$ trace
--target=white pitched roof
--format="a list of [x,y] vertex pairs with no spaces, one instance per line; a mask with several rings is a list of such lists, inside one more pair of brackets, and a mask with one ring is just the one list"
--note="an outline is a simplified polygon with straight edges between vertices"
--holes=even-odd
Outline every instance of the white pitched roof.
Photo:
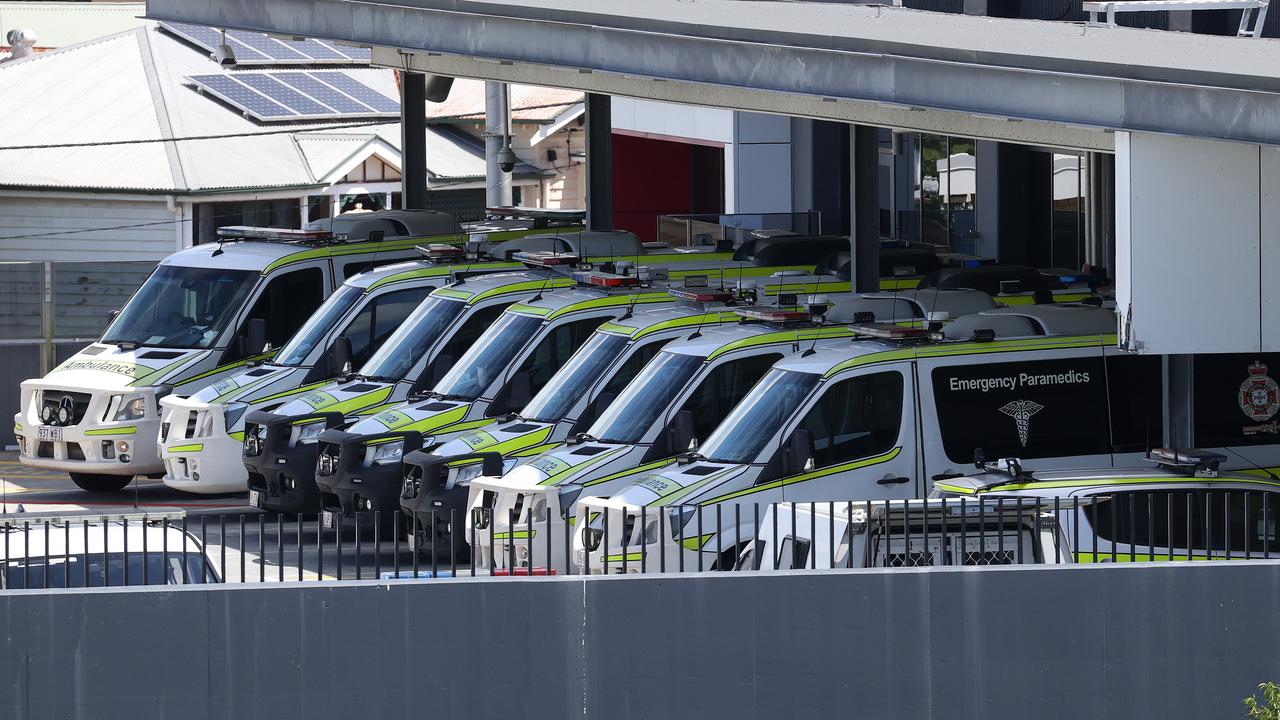
[[[357,153],[379,151],[389,161],[399,161],[400,127],[394,122],[355,128],[325,123],[289,126],[258,124],[222,102],[200,94],[185,80],[188,75],[227,72],[208,59],[207,55],[149,23],[143,27],[0,65],[0,96],[5,98],[4,132],[0,138],[0,187],[137,191],[174,193],[317,187],[333,182],[332,174]],[[430,128],[427,139],[428,172],[432,177],[451,179],[484,177],[483,147],[478,143],[453,136],[453,130]],[[359,67],[342,71],[392,97],[398,96],[394,70]],[[86,143],[121,140],[203,137],[220,137],[122,145],[15,149],[5,147]],[[273,133],[236,137],[225,136],[266,131]]]

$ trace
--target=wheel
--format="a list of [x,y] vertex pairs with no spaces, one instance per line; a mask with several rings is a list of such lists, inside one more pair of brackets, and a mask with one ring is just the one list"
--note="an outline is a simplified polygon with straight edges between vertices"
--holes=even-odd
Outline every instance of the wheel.
[[76,485],[85,491],[94,492],[117,492],[128,486],[133,479],[133,476],[78,473],[70,473],[71,478]]

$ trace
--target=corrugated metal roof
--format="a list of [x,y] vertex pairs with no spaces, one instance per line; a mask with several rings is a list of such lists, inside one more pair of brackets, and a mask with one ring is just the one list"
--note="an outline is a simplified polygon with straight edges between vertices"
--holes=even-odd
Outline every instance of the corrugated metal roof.
[[[337,180],[330,176],[356,153],[400,148],[400,124],[386,123],[343,129],[343,123],[314,123],[284,127],[259,125],[221,101],[199,94],[186,76],[222,71],[207,55],[149,23],[143,27],[0,65],[0,95],[11,110],[5,117],[0,145],[0,186],[183,193],[231,190],[317,187]],[[483,143],[447,125],[428,128],[427,159],[429,177],[447,182],[484,177]],[[556,117],[583,93],[514,85],[513,104],[525,107],[567,101],[568,105],[526,111],[541,117]],[[484,99],[482,82],[459,80],[447,104],[459,112],[483,112]],[[390,96],[399,95],[394,70],[359,67],[342,71]],[[3,146],[53,145],[139,139],[171,140],[165,142],[4,150]],[[518,165],[517,175],[538,174],[537,167]],[[173,139],[218,136],[210,139]]]
[[[571,106],[584,103],[584,92],[559,88],[521,85],[510,85],[510,91],[513,120],[538,123],[552,122]],[[485,105],[485,85],[483,81],[459,78],[455,80],[448,99],[443,103],[427,103],[427,119],[463,118],[483,120]]]
[[13,2],[0,2],[0,47],[8,47],[3,35],[9,30],[21,28],[35,31],[37,38],[36,46],[42,48],[58,48],[113,34],[144,25],[145,2]]

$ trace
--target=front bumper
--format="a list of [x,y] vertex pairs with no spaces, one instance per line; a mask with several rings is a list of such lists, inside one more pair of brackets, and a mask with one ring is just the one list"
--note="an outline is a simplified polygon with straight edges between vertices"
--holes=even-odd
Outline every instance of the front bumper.
[[374,449],[389,442],[403,442],[401,456],[421,448],[423,438],[419,432],[391,432],[373,435],[350,433],[331,428],[320,435],[315,480],[322,510],[343,521],[354,519],[356,512],[365,513],[371,521],[376,512],[383,529],[391,528],[399,511],[403,474],[400,461],[375,464],[370,460]]
[[468,499],[468,486],[449,483],[449,464],[470,459],[479,459],[482,463],[481,474],[492,476],[502,474],[502,456],[491,451],[452,456],[441,456],[418,450],[403,455],[403,479],[399,500],[400,508],[408,517],[413,533],[415,550],[441,557],[450,557],[457,553],[460,559],[469,558],[471,549],[465,532],[473,524],[467,515]]
[[242,492],[247,488],[247,474],[241,458],[241,441],[230,436],[225,423],[224,406],[197,402],[188,399],[168,397],[161,400],[161,421],[159,439],[160,456],[165,466],[164,482],[167,486],[187,492],[204,494]]
[[302,416],[285,416],[262,411],[252,411],[247,414],[241,460],[246,472],[251,502],[257,507],[268,511],[288,513],[314,513],[320,510],[320,496],[315,484],[315,473],[319,442],[295,442],[295,429],[314,422],[323,422],[327,428],[334,428],[346,421],[341,413],[320,413]]
[[20,462],[31,467],[77,473],[133,476],[159,473],[165,469],[157,453],[155,438],[159,428],[159,420],[151,418],[128,421],[60,427],[61,440],[40,440],[39,434],[40,425],[30,423],[23,413],[14,416],[14,431],[18,441]]

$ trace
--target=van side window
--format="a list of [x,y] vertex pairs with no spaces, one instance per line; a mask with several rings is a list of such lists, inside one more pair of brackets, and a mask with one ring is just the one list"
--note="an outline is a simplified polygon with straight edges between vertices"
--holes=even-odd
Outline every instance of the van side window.
[[[1276,514],[1280,509],[1280,493],[1256,491],[1195,490],[1157,490],[1113,493],[1081,510],[1098,538],[1118,544],[1142,547],[1141,555],[1146,555],[1150,546],[1157,555],[1167,555],[1171,544],[1175,556],[1185,553],[1187,549],[1241,552],[1247,550],[1254,552],[1274,551],[1280,544],[1277,534]],[[1088,552],[1091,547],[1078,547],[1077,552]]]
[[1256,353],[1250,354],[1197,355],[1193,360],[1194,402],[1195,421],[1194,438],[1197,447],[1213,447],[1267,445],[1280,442],[1280,381],[1280,353]]
[[1114,453],[1140,452],[1160,444],[1163,437],[1163,385],[1162,380],[1163,364],[1160,356],[1117,355],[1105,358],[1111,421],[1111,441]]
[[810,410],[799,426],[811,434],[814,448],[813,459],[816,467],[825,467],[885,452],[893,448],[898,439],[902,413],[903,391],[903,378],[900,372],[892,371],[849,378],[828,388],[816,405]]
[[601,392],[617,396],[661,350],[670,341],[660,341],[658,342],[650,342],[640,347],[627,359],[619,370],[606,383]]
[[[249,319],[261,318],[266,320],[266,338],[273,348],[281,348],[319,306],[325,298],[324,277],[320,268],[312,267],[284,273],[270,280],[252,307],[241,327],[239,337],[243,337]],[[226,363],[244,358],[248,355],[239,347],[240,343],[233,340],[222,362]]]
[[375,298],[362,309],[343,332],[350,340],[352,348],[352,367],[358,369],[369,359],[377,348],[405,319],[426,296],[432,288],[418,287],[387,293]]
[[[561,325],[555,328],[539,342],[534,350],[523,362],[517,372],[529,373],[530,381],[531,394],[537,394],[550,378],[588,338],[603,321],[599,318],[591,318]],[[494,408],[499,407],[500,403],[495,403]]]
[[1110,437],[1106,401],[1106,380],[1101,356],[1080,358],[1006,363],[943,366],[932,370],[933,389],[944,449],[952,463],[972,464],[975,450],[980,448],[988,459],[1061,457],[1110,453]]
[[808,539],[797,538],[786,536],[779,549],[779,556],[774,559],[778,562],[777,569],[801,569],[808,568],[811,543]]
[[692,411],[694,426],[694,436],[703,441],[729,412],[783,355],[775,352],[727,362],[714,368],[679,409]]
[[431,388],[447,368],[443,368],[437,373],[437,366],[447,361],[449,363],[456,362],[474,343],[479,337],[498,317],[507,308],[506,303],[478,309],[467,318],[448,340],[440,351],[424,370],[414,385],[415,390]]

